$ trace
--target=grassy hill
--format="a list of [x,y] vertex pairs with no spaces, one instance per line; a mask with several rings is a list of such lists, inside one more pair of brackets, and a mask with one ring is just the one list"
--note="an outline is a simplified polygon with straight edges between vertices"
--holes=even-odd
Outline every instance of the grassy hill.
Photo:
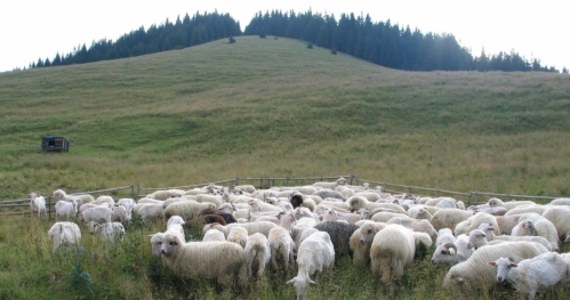
[[[234,45],[222,40],[191,48],[128,59],[73,66],[0,73],[0,199],[23,198],[32,190],[48,195],[57,188],[79,191],[133,184],[149,187],[177,186],[235,177],[339,175],[352,171],[362,178],[467,191],[475,190],[525,194],[570,195],[570,117],[570,84],[568,76],[546,73],[404,72],[381,67],[320,48],[308,49],[303,42],[280,38],[239,37]],[[294,274],[270,274],[245,294],[220,294],[213,284],[179,280],[151,256],[148,234],[163,230],[163,224],[131,228],[120,246],[102,245],[98,238],[84,231],[81,250],[53,254],[46,233],[54,220],[31,221],[26,217],[0,217],[0,299],[208,299],[231,298],[264,299],[294,299],[294,288],[283,283]],[[346,256],[331,273],[325,274],[309,293],[311,299],[421,299],[432,294],[434,298],[449,299],[454,297],[440,286],[449,266],[433,266],[427,257],[409,266],[395,296],[388,296],[372,274],[353,266]],[[63,135],[71,140],[71,153],[41,153],[40,137],[50,134]],[[512,289],[473,295],[473,299],[501,299],[512,296]],[[538,295],[546,299],[567,299],[568,290],[560,287]],[[198,230],[190,235],[199,238]]]
[[[308,49],[303,42],[281,38],[239,37],[234,45],[222,40],[195,47],[129,59],[0,74],[0,158],[0,199],[20,197],[34,190],[47,194],[59,187],[81,190],[135,183],[145,186],[174,186],[232,177],[273,176],[336,175],[351,170],[361,178],[382,179],[394,182],[451,189],[554,195],[569,195],[570,165],[566,163],[570,153],[570,84],[568,76],[542,73],[408,72],[385,68],[343,55],[333,55],[326,49]],[[67,154],[45,154],[40,152],[40,137],[48,134],[64,135],[71,140],[71,152]]]

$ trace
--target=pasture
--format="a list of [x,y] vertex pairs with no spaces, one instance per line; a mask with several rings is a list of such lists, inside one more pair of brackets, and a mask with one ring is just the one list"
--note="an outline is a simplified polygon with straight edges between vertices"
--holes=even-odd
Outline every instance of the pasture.
[[[222,40],[195,47],[139,57],[81,65],[0,73],[0,199],[19,199],[34,191],[48,196],[57,188],[82,191],[134,184],[144,187],[181,186],[224,178],[330,175],[352,171],[358,176],[404,184],[463,191],[486,191],[500,193],[557,196],[570,196],[570,117],[570,78],[566,75],[544,73],[406,72],[385,68],[320,48],[308,49],[303,42],[281,38],[237,37],[235,45]],[[121,247],[101,247],[96,238],[86,234],[83,250],[66,255],[52,255],[47,233],[52,221],[30,220],[29,216],[0,217],[0,299],[26,299],[35,298],[214,299],[223,297],[213,284],[179,281],[150,254],[149,234],[162,229],[162,224],[131,229]],[[369,272],[352,268],[348,260],[311,288],[310,298],[359,299],[388,298]],[[395,296],[400,299],[435,297],[446,299],[452,296],[440,287],[445,271],[425,259],[417,262],[406,272],[404,285]],[[282,283],[286,280],[269,274],[247,296],[257,299],[294,299],[294,289]],[[71,142],[70,153],[41,153],[41,137],[50,134],[66,136]],[[558,289],[545,296],[555,298],[569,292]],[[481,295],[473,298],[499,298],[509,294]]]

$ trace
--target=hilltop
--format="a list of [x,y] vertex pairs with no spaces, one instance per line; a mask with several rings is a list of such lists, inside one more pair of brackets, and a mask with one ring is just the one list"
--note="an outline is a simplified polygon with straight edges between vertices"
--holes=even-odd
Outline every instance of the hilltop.
[[[285,38],[242,36],[232,44],[225,39],[187,48],[131,58],[62,67],[43,68],[0,74],[0,152],[3,162],[0,168],[0,199],[20,197],[34,190],[49,194],[57,187],[80,190],[135,183],[147,186],[174,186],[229,177],[280,175],[321,175],[345,173],[349,169],[362,177],[461,190],[479,189],[488,191],[556,195],[568,195],[569,166],[565,163],[570,153],[570,119],[566,117],[570,104],[568,76],[550,73],[408,72],[386,68],[322,48],[308,49],[306,43]],[[48,134],[64,135],[71,140],[71,152],[67,154],[44,154],[40,152],[40,137]]]

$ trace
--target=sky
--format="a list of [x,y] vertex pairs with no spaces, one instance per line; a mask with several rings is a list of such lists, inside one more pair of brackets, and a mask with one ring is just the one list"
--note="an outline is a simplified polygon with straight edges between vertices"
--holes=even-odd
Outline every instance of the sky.
[[115,41],[121,36],[141,27],[147,29],[152,25],[162,25],[167,18],[172,23],[180,15],[211,12],[228,13],[245,28],[256,13],[274,10],[304,12],[310,10],[314,13],[334,15],[337,21],[342,13],[353,13],[358,16],[369,14],[373,22],[384,22],[388,20],[403,27],[417,28],[423,33],[451,34],[475,56],[479,56],[483,48],[487,55],[496,54],[501,51],[509,53],[513,50],[529,60],[538,59],[543,66],[553,66],[561,71],[563,67],[570,69],[570,46],[569,5],[563,0],[526,1],[514,0],[358,0],[345,1],[325,0],[252,1],[222,0],[193,1],[185,0],[49,0],[5,0],[0,5],[0,72],[26,67],[40,58],[54,59],[56,53],[65,54],[72,52],[76,46],[85,44],[88,48],[93,41],[104,39]]

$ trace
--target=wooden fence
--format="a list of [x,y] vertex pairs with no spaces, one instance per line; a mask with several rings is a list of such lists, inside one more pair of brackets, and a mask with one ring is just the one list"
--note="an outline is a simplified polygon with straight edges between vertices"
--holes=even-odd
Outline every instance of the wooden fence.
[[[17,215],[31,214],[29,203],[30,203],[30,198],[26,198],[24,199],[0,200],[0,216]],[[138,192],[138,187],[135,185],[128,185],[130,186],[117,187],[105,189],[81,192],[68,193],[69,195],[84,194],[90,194],[95,196],[103,194],[109,194],[118,197],[130,197],[135,198]],[[54,207],[57,200],[51,196],[44,196],[46,200],[46,204],[48,219],[52,219],[54,217],[55,209]]]
[[[331,176],[301,177],[282,177],[234,178],[184,186],[170,187],[141,188],[139,185],[132,185],[98,190],[72,193],[75,194],[83,194],[87,193],[96,196],[104,193],[119,197],[129,197],[136,199],[158,190],[171,189],[189,189],[206,186],[212,184],[226,186],[233,186],[249,184],[254,186],[258,189],[265,189],[278,186],[294,186],[311,184],[317,181],[335,181],[340,177],[344,177],[349,185],[362,185],[367,182],[372,189],[377,186],[381,186],[385,192],[397,194],[402,193],[424,196],[449,196],[465,202],[466,206],[484,203],[491,197],[497,197],[503,200],[531,200],[540,203],[545,203],[553,199],[561,197],[497,193],[474,191],[464,192],[435,188],[431,188],[407,185],[396,184],[383,181],[378,181],[359,178],[355,175],[351,173],[347,175]],[[0,200],[0,216],[9,215],[17,215],[30,214],[29,202],[29,198],[25,199],[7,200]],[[46,204],[48,208],[48,218],[51,219],[54,212],[55,199],[52,197],[46,197]]]

